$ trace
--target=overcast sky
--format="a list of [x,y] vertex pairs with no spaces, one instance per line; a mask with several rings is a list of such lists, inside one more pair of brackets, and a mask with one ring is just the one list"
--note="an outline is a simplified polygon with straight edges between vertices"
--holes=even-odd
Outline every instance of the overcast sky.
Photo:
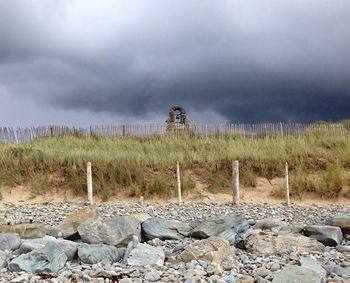
[[59,0],[0,0],[0,125],[39,125],[56,124],[79,125],[149,121],[165,121],[169,107],[179,104],[186,108],[190,121],[211,122],[254,122],[334,120],[350,117],[350,0],[263,0],[222,0],[218,1],[194,0]]

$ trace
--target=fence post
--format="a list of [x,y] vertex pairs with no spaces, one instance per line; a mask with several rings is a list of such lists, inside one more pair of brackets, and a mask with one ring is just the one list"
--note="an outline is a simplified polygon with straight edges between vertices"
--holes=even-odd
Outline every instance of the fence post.
[[178,201],[179,205],[182,205],[181,187],[180,170],[180,168],[179,161],[177,161],[177,167],[176,171],[177,177],[177,187],[178,197]]
[[281,121],[280,123],[280,133],[283,138],[283,125]]
[[93,198],[92,194],[93,190],[92,185],[92,175],[91,162],[88,162],[87,165],[87,196],[88,204],[91,205],[93,204]]
[[126,127],[124,124],[122,127],[122,136],[125,137],[126,135]]
[[236,160],[232,162],[232,186],[233,200],[233,204],[239,204],[240,200],[239,187],[239,164],[238,160]]
[[286,202],[287,206],[290,206],[290,202],[289,187],[289,175],[288,164],[286,161],[285,166],[285,182],[286,198]]

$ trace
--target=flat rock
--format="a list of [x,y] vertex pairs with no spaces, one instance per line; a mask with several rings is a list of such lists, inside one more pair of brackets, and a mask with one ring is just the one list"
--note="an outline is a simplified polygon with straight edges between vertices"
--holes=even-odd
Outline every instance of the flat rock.
[[350,216],[340,215],[336,216],[335,216],[328,218],[325,222],[326,225],[335,226],[341,228],[343,234],[345,235],[350,234]]
[[235,245],[237,247],[243,247],[244,242],[249,235],[251,235],[252,231],[249,224],[244,216],[235,214],[229,214],[224,217],[218,219],[206,220],[192,230],[189,236],[194,238],[201,239],[217,236],[227,240],[231,245]]
[[209,238],[197,241],[194,243],[187,246],[182,253],[178,256],[178,260],[185,262],[190,262],[193,260],[197,261],[200,260],[211,262],[215,262],[220,264],[221,262],[229,257],[233,255],[234,249],[230,245],[228,241],[222,238],[218,237],[209,237]]
[[81,238],[83,242],[91,244],[104,244],[111,245],[119,247],[126,247],[132,239],[133,235],[140,237],[140,222],[135,218],[131,216],[117,216],[119,217],[105,219],[98,217],[91,220],[86,221],[78,226],[78,231]]
[[45,237],[37,239],[28,239],[23,241],[20,247],[20,253],[22,254],[30,252],[33,250],[42,248],[49,242],[55,242],[64,252],[69,260],[73,260],[76,256],[77,252],[77,248],[78,244],[75,242],[63,239],[57,239],[51,236],[45,236]]
[[304,235],[315,239],[327,246],[335,246],[340,245],[343,237],[341,230],[339,227],[332,226],[316,225],[309,225],[311,226],[306,226],[303,231],[304,231]]
[[267,219],[263,219],[256,221],[256,224],[254,225],[254,229],[268,230],[272,230],[274,228],[280,227],[289,226],[289,224],[285,222],[278,219],[272,218],[265,218]]
[[146,244],[139,243],[134,249],[132,249],[128,257],[127,262],[130,266],[135,264],[143,266],[159,265],[160,266],[164,265],[165,256],[164,251],[162,247],[156,247]]
[[0,225],[0,232],[11,233],[17,233],[20,237],[22,239],[26,239],[41,238],[45,236],[47,232],[47,228],[45,224],[39,223],[27,223],[29,224],[8,225]]
[[57,272],[63,268],[67,260],[67,257],[62,249],[54,242],[49,241],[43,248],[29,252],[31,253],[23,254],[15,258],[10,262],[9,267],[10,270],[15,272],[24,271],[32,273],[42,273],[44,272],[49,273],[53,273]]
[[192,228],[188,225],[176,220],[168,220],[161,218],[152,218],[145,220],[142,224],[142,238],[146,241],[158,238],[161,240],[179,240],[187,237],[191,229]]
[[246,247],[247,251],[251,253],[265,256],[270,255],[280,255],[292,253],[304,253],[302,252],[320,253],[324,251],[325,249],[324,245],[314,239],[306,237],[302,235],[296,234],[282,234],[276,235],[272,233],[265,233],[261,234],[256,234],[249,237],[246,243]]
[[105,260],[113,262],[117,262],[120,258],[120,256],[117,248],[113,246],[110,246],[102,244],[80,244],[78,247],[78,256],[81,261],[88,264],[95,264]]
[[21,240],[18,234],[16,233],[0,233],[0,250],[8,250],[10,251],[15,250],[19,248],[21,244]]
[[323,279],[320,275],[320,274],[308,268],[306,268],[299,266],[294,266],[290,265],[282,269],[279,273],[275,274],[275,275],[272,281],[274,283],[299,283],[303,282],[312,283],[322,283]]
[[79,239],[78,228],[78,226],[85,222],[86,221],[93,219],[97,217],[97,210],[95,206],[90,206],[85,208],[84,208],[77,211],[71,214],[65,218],[63,222],[62,222],[58,225],[51,231],[54,231],[51,235],[57,238],[72,239],[74,240]]
[[311,256],[307,257],[304,257],[304,256],[300,258],[300,262],[302,267],[310,269],[314,271],[320,275],[321,281],[322,282],[324,282],[326,279],[327,273],[326,271],[315,258]]

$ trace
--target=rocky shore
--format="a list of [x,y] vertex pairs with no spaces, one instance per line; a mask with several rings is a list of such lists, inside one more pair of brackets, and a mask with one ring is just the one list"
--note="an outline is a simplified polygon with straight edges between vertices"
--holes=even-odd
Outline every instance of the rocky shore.
[[267,204],[240,204],[239,206],[202,203],[183,204],[180,208],[177,204],[160,205],[154,204],[105,204],[89,207],[82,204],[66,203],[51,204],[21,205],[3,204],[0,208],[0,282],[181,282],[235,282],[239,283],[258,282],[350,282],[350,211],[350,207],[337,205],[303,207],[295,205],[289,207]]

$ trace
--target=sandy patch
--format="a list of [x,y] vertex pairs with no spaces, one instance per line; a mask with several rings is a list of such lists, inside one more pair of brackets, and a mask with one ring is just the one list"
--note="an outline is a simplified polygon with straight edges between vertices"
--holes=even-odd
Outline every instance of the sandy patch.
[[[71,190],[58,188],[52,189],[44,194],[38,195],[33,194],[28,187],[23,186],[19,186],[14,188],[1,188],[2,199],[0,204],[7,203],[21,204],[22,203],[33,204],[37,203],[64,202],[71,202],[80,203],[85,201],[85,197],[76,195]],[[271,191],[277,186],[283,186],[284,180],[283,178],[277,178],[270,181],[264,178],[258,178],[256,187],[241,187],[241,201],[247,203],[266,203],[283,204],[284,200],[275,198],[271,196]],[[191,194],[183,197],[183,202],[192,202],[196,201],[222,203],[232,202],[232,196],[229,191],[226,193],[219,193],[215,194],[209,193],[206,189],[206,184],[197,178],[195,178],[196,186],[196,190]],[[291,202],[298,204],[307,206],[315,204],[341,204],[350,205],[350,199],[342,197],[335,199],[322,199],[319,197],[312,194],[305,194],[301,200],[291,198]],[[117,193],[117,195],[110,198],[106,203],[133,203],[139,201],[139,198],[132,197],[128,197],[126,193]],[[168,199],[162,199],[156,197],[148,199],[144,199],[145,202],[164,204],[168,202],[176,202],[178,201],[176,197]],[[94,196],[94,203],[102,203],[101,198]]]

